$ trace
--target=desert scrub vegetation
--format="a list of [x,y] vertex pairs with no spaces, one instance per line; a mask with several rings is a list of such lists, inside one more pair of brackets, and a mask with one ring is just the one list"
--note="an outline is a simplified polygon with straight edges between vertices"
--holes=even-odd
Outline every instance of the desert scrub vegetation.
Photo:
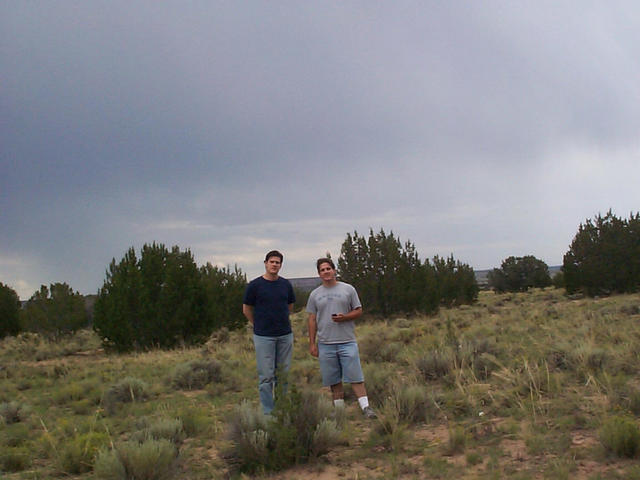
[[212,382],[216,382],[221,381],[221,364],[217,361],[213,359],[207,360],[195,360],[183,363],[176,366],[171,375],[171,383],[175,388],[188,389],[186,390],[200,389]]
[[94,333],[89,330],[84,329],[65,336],[61,339],[53,339],[39,333],[27,332],[22,332],[15,336],[6,337],[0,341],[0,362],[9,362],[17,360],[34,361],[40,361],[69,356],[89,351],[94,351],[98,349],[100,345],[100,341]]
[[4,424],[11,424],[20,422],[24,420],[28,414],[29,408],[20,402],[14,401],[0,403],[0,422]]
[[95,462],[95,474],[97,478],[108,480],[158,480],[174,478],[174,467],[178,452],[176,446],[167,439],[147,439],[142,442],[132,441],[117,444],[113,449],[100,451]]
[[356,326],[369,400],[378,413],[377,421],[363,419],[351,388],[346,386],[346,409],[334,411],[328,390],[322,387],[317,360],[309,356],[304,312],[292,315],[295,340],[290,383],[300,397],[269,420],[260,415],[253,347],[249,330],[219,331],[201,346],[111,355],[100,350],[100,341],[92,331],[80,331],[56,343],[33,334],[0,339],[0,477],[15,480],[27,478],[179,478],[187,480],[260,477],[278,480],[338,475],[348,478],[570,478],[575,479],[639,478],[637,441],[640,411],[640,294],[629,294],[597,298],[567,297],[562,290],[548,288],[505,294],[481,291],[476,304],[441,310],[436,314],[380,318],[363,317]]
[[127,377],[122,380],[111,385],[105,393],[102,403],[106,411],[111,414],[115,413],[116,409],[119,404],[146,400],[149,394],[149,388],[147,383],[137,378],[131,377]]
[[258,408],[245,401],[236,409],[229,424],[228,437],[230,444],[227,457],[233,468],[241,472],[256,473],[282,470],[293,465],[307,462],[327,453],[335,446],[341,443],[341,435],[338,425],[342,420],[340,409],[334,409],[328,399],[306,390],[299,393],[294,384],[286,395],[280,394],[271,416],[264,416]]
[[625,417],[614,416],[605,420],[600,432],[600,440],[605,449],[609,452],[619,457],[635,458],[640,452],[640,431],[637,420]]

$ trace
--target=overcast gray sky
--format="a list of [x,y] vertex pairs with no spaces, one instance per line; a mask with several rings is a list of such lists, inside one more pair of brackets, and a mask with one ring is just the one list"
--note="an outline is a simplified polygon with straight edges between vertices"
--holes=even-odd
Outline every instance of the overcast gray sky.
[[580,222],[611,209],[621,218],[640,210],[640,3],[632,1],[515,2],[419,1],[297,2],[13,1],[0,3],[0,281],[13,287],[26,300],[43,284],[66,282],[81,293],[97,293],[111,258],[121,259],[127,249],[155,241],[191,249],[198,264],[238,265],[251,279],[263,272],[263,254],[274,247],[285,254],[284,277],[315,276],[314,260],[329,250],[336,258],[347,232],[384,229],[414,243],[422,259],[451,254],[476,269],[496,268],[508,256],[534,255],[550,265],[560,265]]

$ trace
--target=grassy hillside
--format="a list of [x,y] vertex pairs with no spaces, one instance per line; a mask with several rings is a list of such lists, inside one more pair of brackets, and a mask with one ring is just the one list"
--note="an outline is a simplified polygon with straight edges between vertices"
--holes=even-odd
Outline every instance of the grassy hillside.
[[[478,478],[543,479],[640,479],[637,457],[640,452],[640,295],[570,300],[558,290],[545,289],[522,294],[481,293],[477,305],[442,311],[433,317],[375,319],[364,317],[357,329],[369,396],[380,417],[374,421],[363,420],[349,389],[345,416],[339,420],[340,436],[328,453],[308,463],[262,476],[275,479]],[[228,428],[244,398],[257,407],[256,375],[251,334],[247,331],[218,334],[203,347],[125,355],[105,355],[92,332],[84,332],[58,345],[31,335],[0,341],[0,477],[9,479],[92,478],[99,451],[101,474],[117,471],[108,449],[118,446],[130,463],[148,474],[182,479],[253,478],[230,468]],[[305,315],[301,312],[293,316],[296,341],[291,378],[298,390],[312,396],[330,397],[321,386],[317,363],[308,353]]]

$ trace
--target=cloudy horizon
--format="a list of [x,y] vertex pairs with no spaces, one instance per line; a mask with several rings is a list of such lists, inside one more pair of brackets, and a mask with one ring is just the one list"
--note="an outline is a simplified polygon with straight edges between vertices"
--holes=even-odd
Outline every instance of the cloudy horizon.
[[136,2],[6,1],[0,5],[0,279],[26,300],[43,284],[65,282],[85,295],[98,292],[112,257],[119,261],[129,247],[156,242],[191,250],[198,264],[237,265],[250,279],[262,273],[264,253],[275,248],[285,253],[284,277],[313,276],[315,259],[328,251],[337,258],[346,233],[385,230],[414,243],[421,259],[451,255],[478,270],[498,267],[507,256],[533,255],[551,265],[560,265],[580,223],[610,209],[621,218],[639,210],[640,148],[640,5],[634,2],[361,2]]

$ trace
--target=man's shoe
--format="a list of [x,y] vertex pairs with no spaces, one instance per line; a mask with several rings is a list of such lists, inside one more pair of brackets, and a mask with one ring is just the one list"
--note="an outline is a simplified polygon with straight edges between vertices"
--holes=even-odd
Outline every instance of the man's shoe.
[[377,418],[377,416],[373,409],[369,406],[367,406],[362,410],[365,417],[369,419],[373,419]]

